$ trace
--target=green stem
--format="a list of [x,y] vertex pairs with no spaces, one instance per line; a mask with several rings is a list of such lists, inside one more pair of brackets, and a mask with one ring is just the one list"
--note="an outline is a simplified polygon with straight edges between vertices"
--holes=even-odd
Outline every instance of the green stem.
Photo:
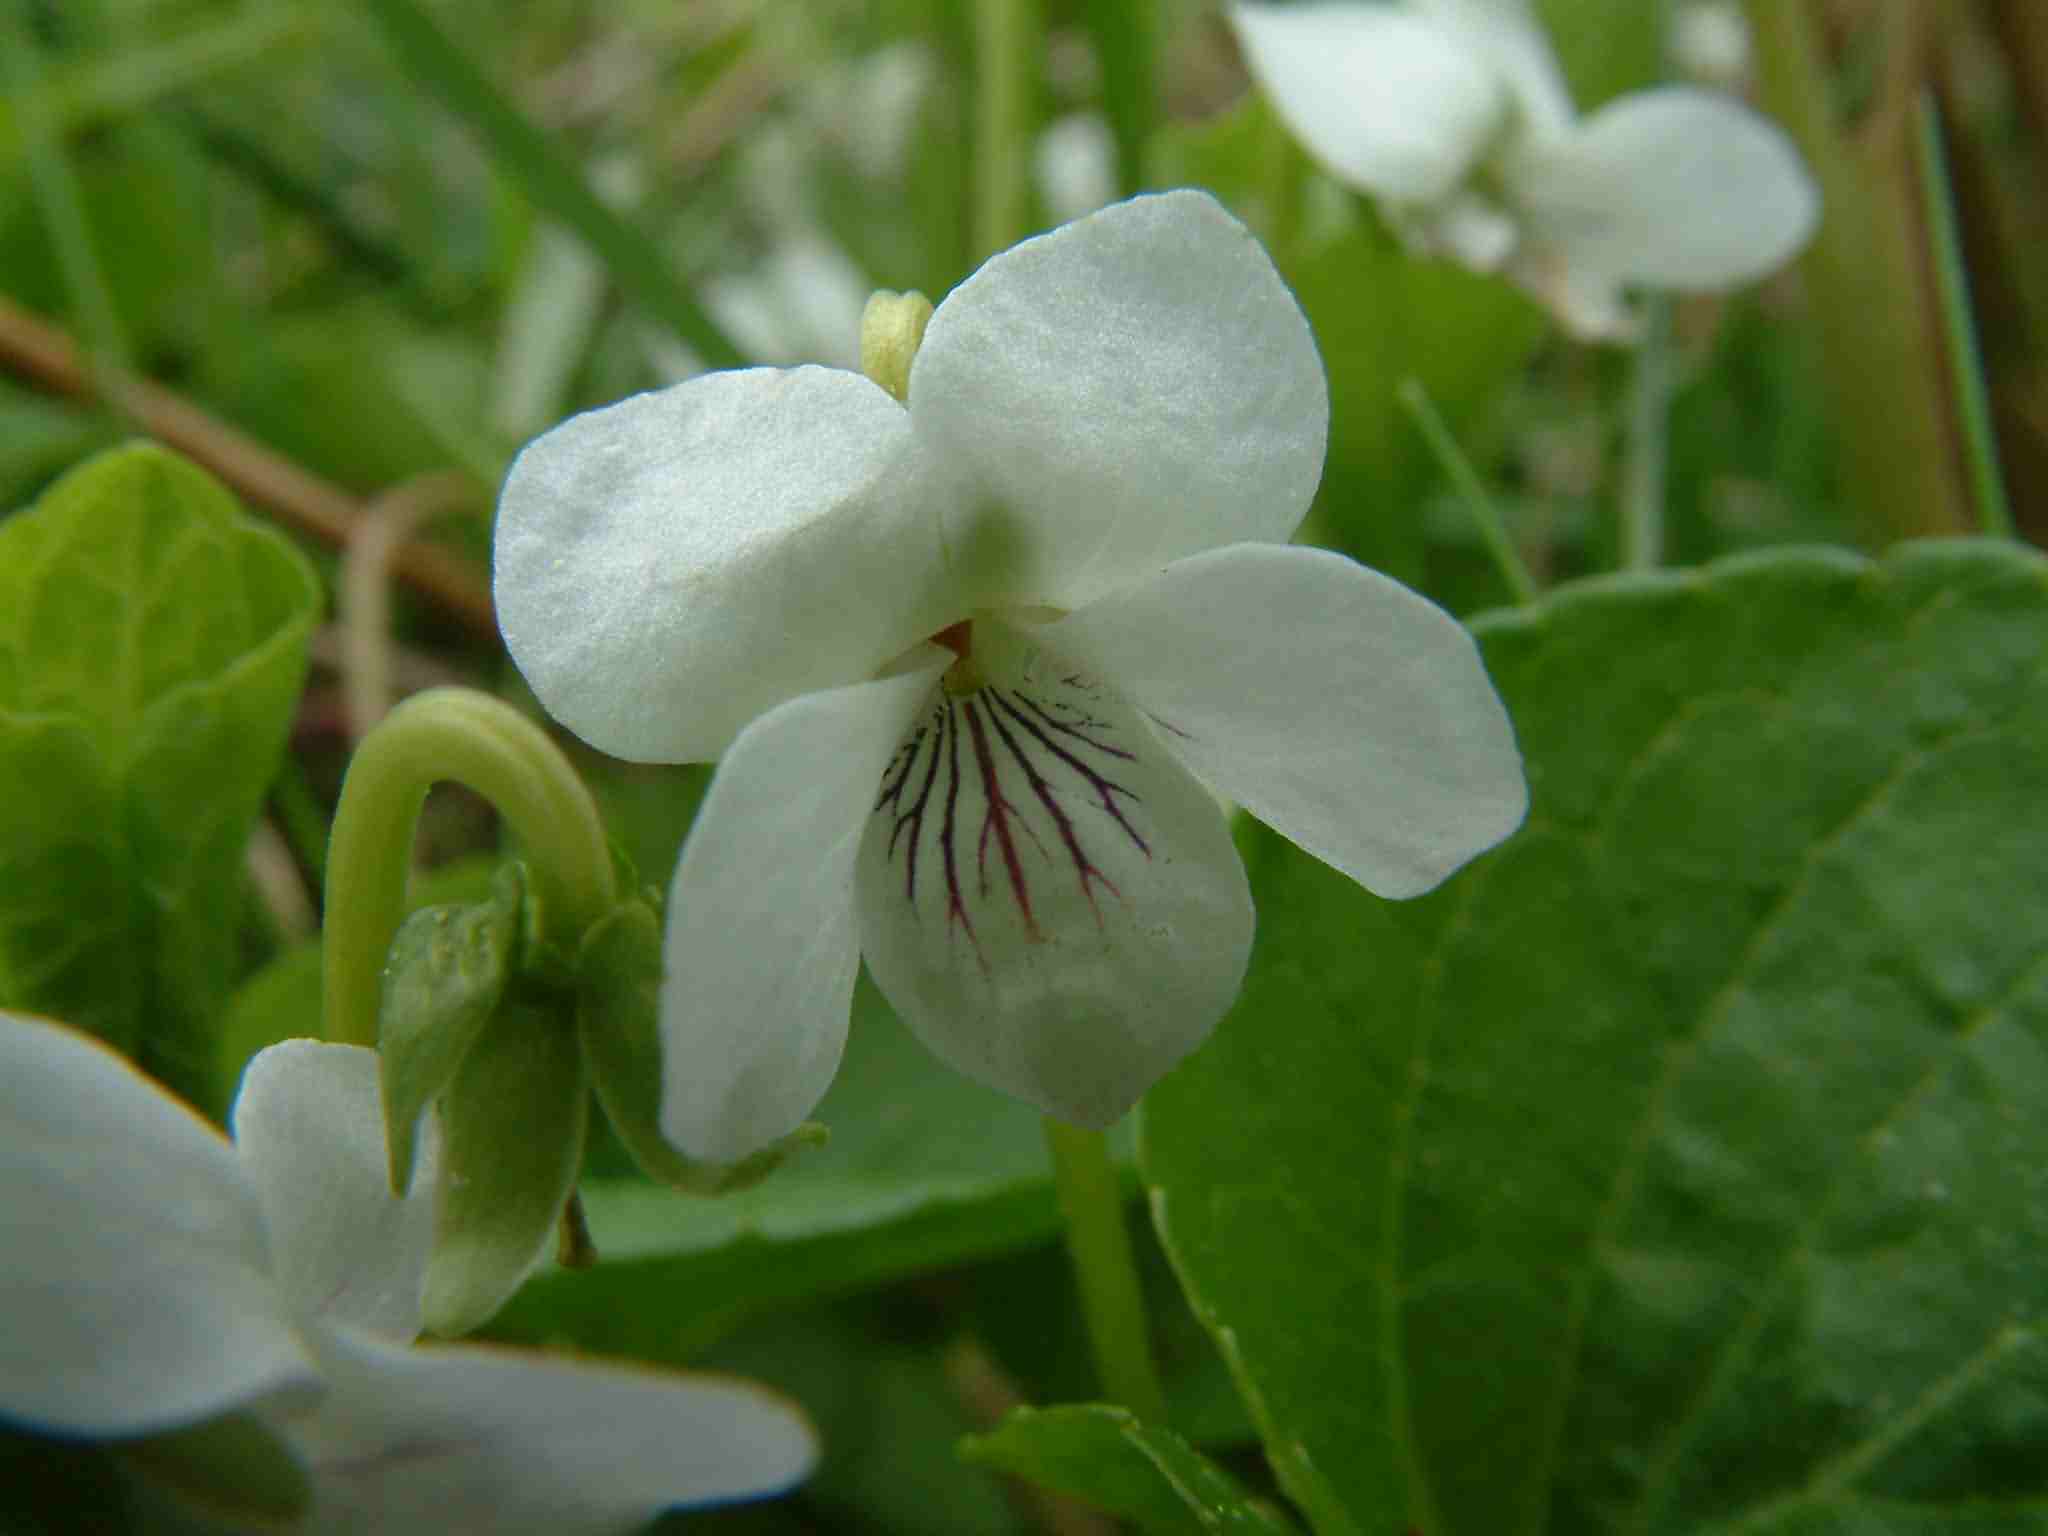
[[973,228],[977,259],[984,259],[1014,244],[1029,232],[1028,201],[1033,99],[1042,44],[1042,23],[1035,0],[978,0],[974,10],[977,84],[975,204]]
[[1166,1424],[1165,1400],[1152,1358],[1148,1325],[1117,1177],[1102,1134],[1073,1127],[1047,1117],[1044,1122],[1061,1208],[1099,1377],[1108,1396],[1151,1425]]
[[376,1044],[381,978],[387,952],[403,918],[415,828],[428,791],[437,781],[461,782],[490,800],[521,842],[530,865],[546,935],[573,941],[615,904],[615,879],[608,841],[594,802],[567,759],[539,727],[508,705],[471,689],[441,688],[419,694],[399,705],[359,744],[345,779],[328,849],[325,907],[324,1034],[331,1039],[365,1045]]
[[[1800,263],[1818,330],[1846,501],[1863,520],[1865,543],[1877,548],[1906,537],[1962,533],[1970,522],[1959,457],[1947,417],[1947,385],[1931,291],[1923,282],[1916,216],[1900,173],[1908,149],[1898,129],[1910,126],[1882,99],[1851,134],[1837,120],[1832,72],[1812,6],[1787,0],[1747,0],[1763,103],[1793,137],[1819,185],[1824,217]],[[1876,42],[1891,49],[1904,47],[1919,5],[1899,0],[1872,10]]]
[[1956,222],[1950,179],[1933,95],[1923,88],[1916,107],[1918,168],[1924,198],[1925,219],[1952,380],[1953,401],[1961,429],[1966,470],[1980,528],[1985,534],[2013,538],[2016,532],[2004,486],[1972,308],[1965,262]]
[[1476,524],[1498,571],[1518,606],[1535,602],[1539,591],[1470,460],[1465,456],[1418,378],[1405,378],[1396,391],[1401,403],[1410,413]]
[[1673,382],[1672,353],[1672,302],[1668,294],[1654,292],[1644,298],[1644,332],[1634,362],[1629,409],[1629,425],[1620,510],[1619,565],[1624,570],[1654,570],[1664,559],[1669,415]]

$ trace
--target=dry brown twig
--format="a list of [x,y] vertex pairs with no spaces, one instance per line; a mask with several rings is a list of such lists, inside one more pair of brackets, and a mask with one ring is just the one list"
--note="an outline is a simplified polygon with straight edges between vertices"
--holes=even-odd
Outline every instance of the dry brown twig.
[[[144,379],[128,378],[113,382],[114,403],[145,432],[204,466],[244,497],[301,532],[339,549],[349,543],[365,513],[356,497],[284,457],[167,388]],[[92,400],[100,394],[81,348],[66,334],[4,297],[0,297],[0,363],[46,389],[75,399]],[[490,594],[471,567],[444,549],[413,542],[396,552],[392,568],[408,585],[479,634],[495,639],[497,631]]]

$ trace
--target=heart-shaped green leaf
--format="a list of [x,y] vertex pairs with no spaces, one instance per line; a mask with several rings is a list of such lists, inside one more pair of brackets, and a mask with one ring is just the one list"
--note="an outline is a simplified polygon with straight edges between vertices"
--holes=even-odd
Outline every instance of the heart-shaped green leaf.
[[1515,719],[1534,795],[1528,825],[1508,844],[1421,902],[1385,904],[1265,833],[1251,843],[1260,933],[1245,997],[1211,1043],[1147,1100],[1141,1154],[1168,1252],[1241,1379],[1282,1482],[1324,1533],[1968,1532],[2041,1529],[2048,1497],[2048,563],[2016,547],[1974,541],[1905,547],[1879,565],[1829,552],[1735,559],[1696,573],[1587,582],[1479,627],[1486,659]]

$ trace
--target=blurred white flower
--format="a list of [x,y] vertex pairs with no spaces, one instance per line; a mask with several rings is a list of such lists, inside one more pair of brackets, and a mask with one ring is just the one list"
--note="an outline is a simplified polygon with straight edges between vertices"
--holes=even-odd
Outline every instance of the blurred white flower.
[[1730,91],[1742,89],[1749,75],[1754,44],[1748,21],[1737,0],[1689,0],[1672,11],[1670,49],[1675,67],[1686,76]]
[[700,291],[706,308],[744,356],[756,362],[780,365],[812,360],[847,368],[858,367],[860,319],[871,285],[840,246],[813,232],[798,232],[778,241],[761,262],[744,272],[706,279]]
[[1286,546],[1317,488],[1327,429],[1327,390],[1306,322],[1254,238],[1204,193],[1180,192],[1124,202],[994,257],[931,314],[900,400],[863,375],[817,368],[716,373],[578,417],[529,444],[507,477],[497,522],[495,597],[511,654],[549,711],[599,749],[638,761],[722,760],[670,889],[663,989],[664,1132],[690,1156],[731,1163],[791,1129],[817,1104],[840,1060],[859,958],[924,1043],[958,1069],[1072,1122],[1106,1125],[1207,1034],[1239,989],[1254,923],[1247,883],[1215,794],[1226,795],[1376,893],[1404,897],[1427,889],[1518,825],[1527,796],[1509,722],[1466,631],[1428,601],[1336,554]]
[[1117,187],[1114,138],[1105,116],[1095,112],[1075,112],[1056,119],[1039,134],[1034,148],[1033,167],[1038,190],[1046,211],[1055,223],[1071,222],[1116,200]]
[[1592,339],[1626,339],[1635,327],[1621,296],[1624,284],[1711,291],[1753,280],[1787,261],[1810,236],[1818,216],[1818,195],[1789,141],[1777,127],[1733,99],[1686,85],[1634,92],[1579,120],[1549,45],[1526,0],[1349,1],[1285,6],[1235,2],[1229,12],[1251,70],[1290,129],[1334,176],[1378,197],[1397,227],[1416,245],[1483,271],[1500,271],[1544,302],[1571,332]]
[[0,1418],[52,1433],[113,1440],[155,1435],[246,1410],[279,1436],[308,1473],[312,1502],[293,1530],[328,1532],[605,1532],[631,1529],[671,1504],[717,1503],[788,1489],[808,1473],[816,1454],[810,1428],[793,1408],[749,1385],[482,1347],[412,1348],[433,1228],[436,1148],[430,1136],[409,1197],[389,1194],[375,1054],[358,1048],[296,1040],[265,1050],[249,1064],[235,1108],[233,1145],[127,1062],[89,1037],[46,1021],[0,1012],[0,1318]]

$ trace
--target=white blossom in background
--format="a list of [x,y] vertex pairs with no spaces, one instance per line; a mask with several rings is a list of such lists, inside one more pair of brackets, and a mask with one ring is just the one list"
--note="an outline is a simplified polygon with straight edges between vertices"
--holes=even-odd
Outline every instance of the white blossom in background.
[[1549,307],[1568,330],[1587,339],[1627,340],[1636,330],[1622,292],[1629,283],[1681,290],[1717,290],[1756,279],[1788,261],[1810,237],[1818,216],[1818,195],[1789,140],[1774,124],[1728,96],[1677,84],[1629,94],[1580,119],[1542,29],[1526,0],[1347,0],[1303,5],[1232,4],[1229,13],[1251,71],[1288,127],[1333,176],[1377,197],[1395,225],[1418,247],[1512,279]]
[[755,362],[779,365],[811,360],[849,368],[858,367],[860,318],[872,285],[840,246],[814,231],[799,231],[777,240],[762,260],[743,272],[719,275],[703,282],[700,293],[707,311],[744,356]]
[[1043,206],[1054,222],[1063,223],[1077,219],[1117,199],[1116,149],[1113,133],[1105,116],[1098,112],[1073,112],[1053,120],[1038,136],[1033,149],[1033,174]]
[[1755,44],[1747,18],[1737,0],[1687,0],[1671,12],[1669,50],[1676,69],[1687,77],[1733,92],[1743,88],[1750,76]]
[[316,1532],[602,1532],[632,1530],[669,1505],[718,1503],[786,1490],[807,1475],[816,1455],[812,1433],[798,1411],[751,1385],[484,1347],[412,1348],[432,1233],[435,1147],[430,1136],[409,1197],[389,1194],[375,1054],[353,1047],[292,1040],[251,1060],[233,1114],[233,1144],[119,1056],[85,1035],[45,1021],[0,1012],[0,1419],[57,1435],[120,1440],[177,1430],[235,1411],[253,1412],[300,1460],[311,1481],[312,1507],[291,1529]]
[[1378,894],[1426,891],[1520,823],[1527,796],[1510,724],[1466,631],[1427,600],[1339,555],[1287,546],[1318,485],[1327,431],[1327,387],[1305,320],[1255,239],[1206,194],[1185,191],[1126,201],[992,258],[931,314],[900,400],[864,375],[812,367],[716,373],[575,418],[527,446],[503,487],[496,536],[494,591],[509,650],[548,711],[600,750],[641,762],[721,761],[669,891],[663,988],[664,1132],[691,1157],[733,1162],[797,1126],[826,1090],[841,1055],[859,959],[919,1038],[955,1068],[1073,1123],[1104,1126],[1207,1034],[1238,993],[1253,931],[1249,888],[1216,796],[1226,796]]

